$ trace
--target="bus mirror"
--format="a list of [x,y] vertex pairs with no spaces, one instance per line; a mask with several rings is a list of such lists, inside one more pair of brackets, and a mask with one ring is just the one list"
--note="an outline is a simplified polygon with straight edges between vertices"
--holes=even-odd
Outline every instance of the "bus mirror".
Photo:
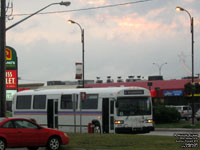
[[115,107],[118,108],[119,102],[118,104],[118,100],[117,102],[116,100]]

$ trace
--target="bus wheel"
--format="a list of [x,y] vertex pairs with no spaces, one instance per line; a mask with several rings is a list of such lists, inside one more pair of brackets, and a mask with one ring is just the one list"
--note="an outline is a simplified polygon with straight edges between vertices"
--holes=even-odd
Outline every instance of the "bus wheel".
[[94,133],[101,133],[101,129],[99,125],[94,125]]

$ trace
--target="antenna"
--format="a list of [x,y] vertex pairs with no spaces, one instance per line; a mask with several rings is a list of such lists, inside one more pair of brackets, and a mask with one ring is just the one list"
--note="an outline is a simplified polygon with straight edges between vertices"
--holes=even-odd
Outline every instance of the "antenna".
[[7,5],[6,8],[6,16],[7,20],[13,20],[14,19],[13,14],[13,2],[12,1],[14,0],[9,0]]
[[189,68],[186,64],[186,57],[187,57],[182,51],[181,54],[178,55],[180,63],[181,63],[181,65],[186,73],[189,75],[193,74],[192,73],[191,69],[189,69]]

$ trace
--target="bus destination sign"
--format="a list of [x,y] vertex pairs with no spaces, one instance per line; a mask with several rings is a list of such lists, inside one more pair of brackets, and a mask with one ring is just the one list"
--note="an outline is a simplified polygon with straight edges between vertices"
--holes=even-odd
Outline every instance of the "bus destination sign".
[[125,90],[124,93],[124,95],[139,95],[144,94],[144,90]]

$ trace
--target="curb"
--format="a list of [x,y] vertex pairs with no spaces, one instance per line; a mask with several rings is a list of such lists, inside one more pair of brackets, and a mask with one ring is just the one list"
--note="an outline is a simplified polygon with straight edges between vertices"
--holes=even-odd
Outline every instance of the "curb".
[[200,132],[200,129],[193,128],[195,129],[191,128],[155,128],[155,131],[187,131],[196,132]]

